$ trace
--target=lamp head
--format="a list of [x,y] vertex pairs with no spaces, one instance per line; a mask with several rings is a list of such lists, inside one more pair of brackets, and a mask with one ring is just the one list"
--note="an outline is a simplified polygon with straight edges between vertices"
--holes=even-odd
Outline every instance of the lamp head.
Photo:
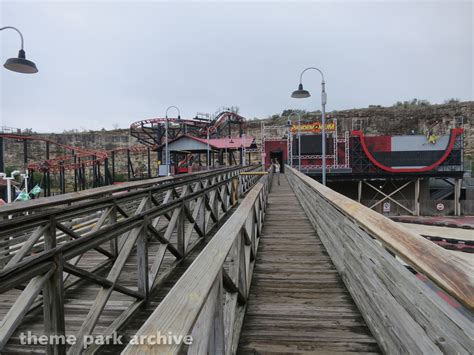
[[38,71],[38,70],[35,63],[26,59],[25,52],[22,48],[19,52],[19,53],[17,58],[11,58],[6,61],[4,65],[5,68],[10,70],[16,72],[27,74],[31,74],[39,72]]
[[309,92],[310,91],[304,90],[302,83],[300,83],[298,87],[298,90],[296,90],[292,93],[291,97],[294,98],[306,98],[311,96]]

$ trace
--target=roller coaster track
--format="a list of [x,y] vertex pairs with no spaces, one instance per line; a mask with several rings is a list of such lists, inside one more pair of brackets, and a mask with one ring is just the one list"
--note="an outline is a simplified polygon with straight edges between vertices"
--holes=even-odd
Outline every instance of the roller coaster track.
[[153,118],[134,122],[130,126],[130,134],[142,143],[146,145],[161,146],[164,142],[166,122],[168,122],[168,139],[174,139],[183,134],[190,134],[199,137],[206,137],[208,132],[212,136],[220,136],[225,127],[231,124],[236,124],[243,125],[245,122],[245,118],[227,109],[222,109],[215,114],[213,118],[209,120],[197,117],[192,119],[162,118]]
[[0,134],[0,138],[12,139],[18,141],[29,141],[42,142],[53,145],[73,153],[57,156],[53,158],[28,163],[26,168],[30,170],[44,172],[58,172],[62,170],[74,170],[83,167],[87,167],[97,165],[104,162],[112,152],[118,153],[128,151],[136,153],[145,151],[149,148],[154,149],[154,146],[150,147],[139,145],[109,150],[85,149],[85,148],[59,143],[49,139],[37,136],[31,136],[15,134]]

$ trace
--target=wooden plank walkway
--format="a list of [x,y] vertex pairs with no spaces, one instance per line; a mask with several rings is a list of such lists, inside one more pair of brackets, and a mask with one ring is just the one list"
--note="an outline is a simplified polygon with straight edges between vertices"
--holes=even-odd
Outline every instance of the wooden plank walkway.
[[242,354],[339,353],[380,353],[379,348],[336,270],[316,233],[288,183],[284,174],[280,177],[281,185],[274,179],[264,226],[257,256],[247,309],[240,340],[238,353]]

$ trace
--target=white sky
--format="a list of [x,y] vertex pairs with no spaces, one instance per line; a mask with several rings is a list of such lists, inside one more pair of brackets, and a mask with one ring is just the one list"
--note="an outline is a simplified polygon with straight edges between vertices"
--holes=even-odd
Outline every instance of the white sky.
[[[182,117],[189,118],[197,112],[214,112],[221,106],[239,106],[241,114],[249,118],[262,118],[289,108],[320,109],[320,78],[316,72],[308,72],[302,81],[313,94],[313,99],[299,100],[291,99],[290,94],[297,86],[301,70],[308,66],[317,66],[325,72],[328,97],[327,110],[366,107],[371,104],[390,105],[399,100],[417,98],[439,103],[451,97],[473,101],[473,1],[401,1],[397,2],[379,1],[230,2],[94,1],[0,1],[0,27],[8,25],[17,27],[23,32],[27,57],[37,63],[40,72],[35,75],[22,75],[0,68],[0,125],[32,129],[42,132],[61,132],[66,129],[110,129],[116,124],[125,129],[132,121],[164,116],[166,107],[174,105],[180,106]],[[2,31],[0,35],[0,62],[18,54],[19,38],[14,31]]]

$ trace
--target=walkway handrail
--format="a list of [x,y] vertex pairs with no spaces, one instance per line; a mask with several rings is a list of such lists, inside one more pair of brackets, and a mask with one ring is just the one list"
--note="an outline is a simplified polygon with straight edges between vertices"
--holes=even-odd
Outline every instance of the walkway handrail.
[[[258,169],[260,165],[249,166],[219,169],[209,172],[190,174],[179,178],[153,179],[145,183],[141,182],[137,186],[132,182],[123,186],[92,189],[75,193],[69,193],[70,197],[57,196],[60,198],[51,202],[50,198],[27,201],[23,202],[29,204],[20,206],[10,205],[0,207],[0,215],[14,215],[11,219],[0,220],[0,247],[3,246],[2,239],[7,234],[11,240],[15,239],[14,235],[34,227],[53,217],[56,221],[65,220],[73,221],[87,210],[91,216],[94,211],[100,211],[113,204],[125,203],[135,200],[142,195],[149,194],[162,194],[171,189],[179,189],[194,182],[217,176],[229,178],[238,176],[241,184],[252,187],[255,179],[246,178],[243,182],[239,172],[252,171]],[[15,215],[15,211],[22,213]],[[31,214],[22,214],[27,212]]]
[[466,260],[445,250],[378,213],[338,193],[290,167],[286,167],[289,181],[304,209],[354,300],[384,353],[428,353],[469,354],[474,347],[474,331],[471,318],[448,303],[404,266],[394,255],[401,259],[414,269],[434,282],[466,307],[463,312],[470,314],[474,306],[474,266]]
[[[4,297],[3,306],[12,304],[0,323],[0,352],[6,344],[27,313],[40,306],[44,306],[45,335],[60,336],[65,332],[64,291],[85,280],[99,286],[99,291],[76,336],[78,342],[71,347],[69,354],[78,354],[82,352],[82,340],[92,333],[113,291],[132,297],[132,304],[108,327],[107,334],[115,331],[142,305],[149,301],[150,292],[158,287],[169,272],[220,225],[222,219],[238,203],[239,193],[245,193],[250,187],[249,181],[256,181],[256,177],[251,175],[240,175],[241,170],[248,171],[249,167],[239,167],[207,174],[203,174],[178,182],[149,187],[119,195],[84,202],[62,209],[52,209],[45,212],[2,221],[0,225],[0,294],[19,288],[24,290],[10,299]],[[137,279],[130,281],[138,286],[122,285],[118,278],[128,262],[137,264]],[[91,213],[95,216],[86,228],[76,226],[79,220],[90,217]],[[100,254],[87,261],[86,267],[80,262],[83,256],[90,252]],[[65,344],[49,344],[58,354],[65,352]],[[171,257],[169,262],[164,263],[164,257]],[[129,259],[133,252],[136,258]],[[242,191],[239,185],[245,186]]]
[[[64,194],[25,201],[21,201],[6,205],[0,206],[0,217],[3,215],[10,215],[22,212],[29,212],[62,205],[68,205],[82,201],[92,199],[96,199],[102,197],[145,188],[158,186],[167,183],[173,183],[186,181],[190,179],[200,178],[225,171],[231,171],[242,170],[241,166],[221,168],[175,176],[169,176],[121,183],[121,184],[105,186],[74,192]],[[244,168],[247,170],[256,170],[260,165],[250,165]]]
[[375,211],[319,183],[313,179],[293,169],[293,173],[319,193],[322,197],[335,206],[348,217],[355,221],[390,250],[419,272],[425,275],[436,284],[470,309],[474,309],[474,265],[466,260],[446,250]]
[[[188,353],[205,354],[228,354],[235,353],[245,310],[258,245],[266,209],[267,200],[272,180],[271,170],[250,191],[231,217],[219,230],[213,238],[175,285],[134,337],[139,344],[129,343],[123,354],[164,354],[177,353],[187,346]],[[174,341],[168,342],[158,337],[163,336],[191,336],[193,344],[187,345]]]

